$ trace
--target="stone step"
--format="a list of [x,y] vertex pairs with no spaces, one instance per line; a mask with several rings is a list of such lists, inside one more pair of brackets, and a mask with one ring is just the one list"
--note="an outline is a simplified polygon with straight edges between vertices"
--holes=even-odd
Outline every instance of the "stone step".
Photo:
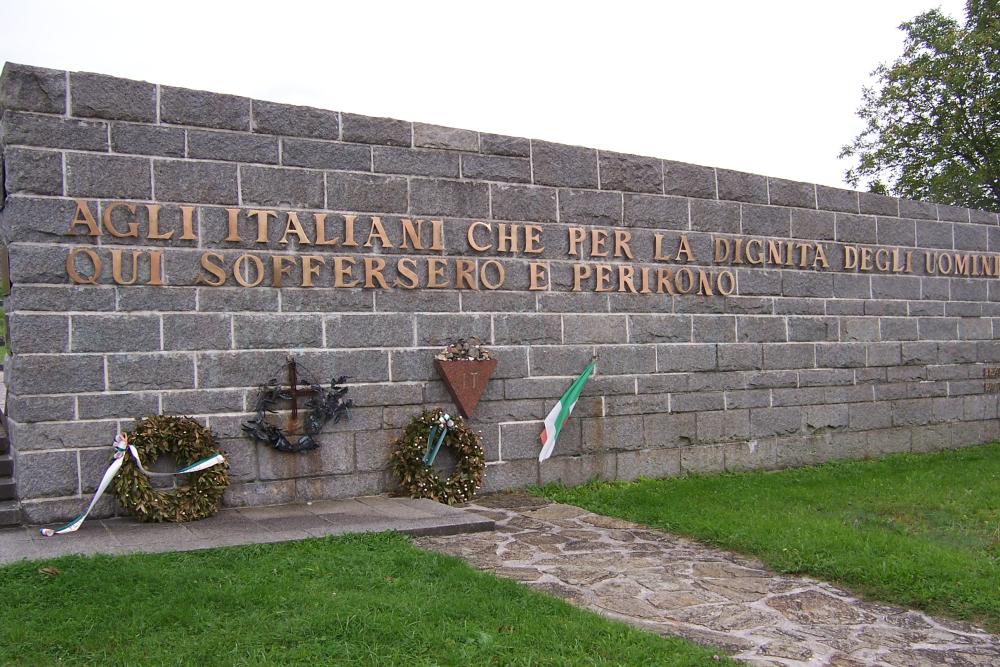
[[0,479],[13,476],[13,461],[10,455],[0,455]]
[[15,501],[0,501],[0,527],[4,527],[17,526],[21,524],[19,504]]
[[16,489],[14,480],[10,477],[0,477],[0,501],[13,500],[16,498]]

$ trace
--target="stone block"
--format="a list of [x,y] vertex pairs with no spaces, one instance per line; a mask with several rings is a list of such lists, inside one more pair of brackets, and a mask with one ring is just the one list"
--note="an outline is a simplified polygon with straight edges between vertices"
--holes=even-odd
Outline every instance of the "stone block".
[[514,461],[503,461],[488,465],[484,477],[484,484],[481,493],[491,493],[513,489],[539,483],[539,464],[537,460],[526,459]]
[[[258,287],[253,289],[239,288],[202,288],[198,290],[199,310],[205,312],[259,311],[274,312],[278,311],[278,290]],[[302,290],[284,290],[283,294],[296,294]],[[299,310],[296,308],[286,308],[286,310]]]
[[483,153],[488,154],[518,157],[530,157],[530,142],[528,139],[485,133],[480,133],[480,149]]
[[[107,456],[109,446],[113,441],[117,432],[118,422],[113,420],[103,421],[48,422],[29,424],[9,421],[11,443],[19,458],[26,452],[37,450],[58,450],[74,448],[84,448],[101,447]],[[20,478],[20,473],[15,462],[15,474]]]
[[111,127],[111,147],[114,152],[119,153],[168,157],[185,157],[185,133],[183,129],[165,126],[125,123],[113,123]]
[[898,200],[900,217],[917,218],[932,220],[937,220],[937,207],[933,203],[917,201],[902,198]]
[[123,354],[107,355],[108,389],[112,391],[127,391],[181,389],[194,388],[195,369],[194,356],[189,354],[174,353],[170,354]]
[[265,480],[298,478],[347,473],[355,469],[354,462],[354,435],[350,433],[339,433],[323,436],[321,448],[292,455],[278,451],[268,445],[257,444],[256,449],[260,479]]
[[416,316],[415,321],[417,346],[443,346],[458,338],[465,338],[476,337],[484,341],[491,341],[491,319],[487,314],[420,314]]
[[104,359],[99,355],[14,355],[6,365],[6,379],[8,391],[13,395],[20,393],[53,394],[93,391],[101,391],[105,390],[104,369]]
[[156,86],[145,82],[118,78],[100,74],[74,72],[69,74],[71,107],[70,115],[80,117],[92,117],[116,120],[125,120],[151,123],[156,121],[157,112],[156,103]]
[[804,421],[807,432],[811,432],[832,429],[844,428],[848,426],[849,420],[849,404],[832,404],[830,405],[820,405],[804,406]]
[[419,147],[436,148],[452,150],[479,151],[479,134],[474,131],[421,123],[413,123],[413,145]]
[[895,217],[899,215],[899,202],[896,198],[872,193],[860,192],[859,195],[860,213],[865,214],[872,214]]
[[835,236],[835,214],[831,212],[797,209],[792,209],[790,214],[791,222],[791,237],[813,240],[833,240]]
[[607,314],[579,315],[568,314],[563,316],[563,330],[564,342],[571,344],[590,343],[626,343],[628,339],[626,316]]
[[106,352],[153,351],[161,349],[160,318],[156,315],[76,315],[72,316],[72,328],[71,349],[75,352]]
[[341,115],[342,130],[341,135],[342,140],[358,143],[403,146],[412,146],[412,130],[409,122],[386,118],[365,116],[355,114],[345,113]]
[[699,445],[683,447],[679,451],[681,458],[681,472],[685,474],[711,474],[725,471],[725,445]]
[[163,350],[229,350],[232,346],[232,321],[229,315],[183,313],[163,316]]
[[692,341],[698,343],[732,343],[736,341],[736,317],[725,315],[704,315],[692,317]]
[[918,318],[918,324],[919,340],[954,340],[958,338],[958,320],[955,318]]
[[334,210],[383,213],[405,213],[407,209],[408,188],[406,179],[401,177],[342,173],[327,173],[327,207]]
[[613,226],[620,225],[622,221],[622,197],[621,193],[601,192],[586,190],[559,190],[559,222],[607,226]]
[[160,120],[165,123],[247,131],[251,130],[250,99],[235,96],[166,86],[160,86]]
[[859,213],[860,211],[858,192],[820,185],[816,185],[817,206],[820,210],[825,210],[852,213]]
[[176,160],[155,160],[153,171],[155,186],[155,199],[162,201],[185,202],[212,204],[235,205],[240,201],[237,185],[237,165],[206,162],[192,162]]
[[58,421],[71,420],[75,418],[76,403],[74,395],[48,396],[8,396],[6,417],[19,422]]
[[780,207],[770,206],[744,205],[742,209],[742,221],[741,225],[742,233],[748,235],[758,235],[780,237],[790,237],[791,219],[790,209]]
[[775,205],[807,208],[816,209],[816,185],[777,178],[767,178],[767,186],[770,204]]
[[[817,366],[817,346],[810,343],[775,343],[762,345],[763,361],[763,368],[767,370],[793,369],[812,368]],[[863,359],[860,365],[864,366]],[[820,362],[818,366],[824,366]]]
[[657,228],[679,230],[687,229],[689,224],[689,203],[687,199],[679,197],[636,194],[625,194],[623,207],[624,224],[628,226]]
[[108,151],[108,133],[107,124],[103,122],[61,118],[11,111],[7,111],[0,118],[0,133],[6,146],[20,145],[78,150],[101,151]]
[[821,317],[789,317],[787,321],[788,337],[789,342],[834,341],[839,340],[838,323],[837,318]]
[[735,472],[758,469],[772,470],[777,467],[775,447],[775,440],[753,440],[746,442],[727,443],[723,445],[724,450],[725,468],[727,472]]
[[[21,310],[38,311],[113,311],[115,307],[115,288],[105,288],[91,287],[85,290],[75,286],[25,285],[12,285],[11,294],[5,299],[7,308],[11,311]],[[13,200],[8,200],[8,213],[10,207]]]
[[[187,415],[198,415],[218,413],[239,413],[252,406],[246,406],[244,396],[246,392],[242,389],[225,389],[221,390],[196,390],[166,391],[162,393],[162,414]],[[251,394],[250,400],[254,400],[255,394]]]
[[717,368],[716,348],[715,344],[672,344],[658,346],[657,355],[657,372],[704,371]]
[[617,469],[616,479],[628,481],[643,478],[660,479],[680,475],[681,449],[642,449],[631,451],[620,451],[616,453]]
[[187,134],[187,150],[189,158],[242,162],[277,164],[279,152],[277,138],[249,134],[203,130],[190,130]]
[[949,249],[953,248],[954,242],[953,231],[954,223],[943,222],[934,220],[915,220],[916,246],[924,248],[938,248]]
[[78,396],[78,413],[79,419],[140,419],[146,416],[160,414],[160,404],[159,397],[154,393],[117,393],[115,394],[88,394]]
[[604,151],[599,153],[600,187],[606,190],[617,190],[631,192],[662,193],[663,187],[662,163],[658,159]]
[[410,185],[410,210],[414,213],[462,217],[489,217],[489,190],[487,184],[457,181],[422,179],[414,179]]
[[593,348],[589,346],[534,346],[529,349],[530,376],[558,376],[577,377],[592,360]]
[[816,366],[823,368],[839,368],[862,367],[866,365],[866,347],[864,343],[818,343],[816,347]]
[[149,199],[152,195],[150,161],[144,158],[119,156],[96,155],[81,153],[68,153],[66,157],[66,191],[68,195],[95,198]]
[[6,62],[0,75],[0,111],[11,110],[33,111],[44,113],[62,114],[66,112],[66,73],[63,71]]
[[557,218],[556,205],[556,191],[551,188],[543,188],[512,185],[495,184],[490,186],[490,194],[493,205],[493,217],[497,220],[522,220],[534,222],[555,222]]
[[753,317],[741,316],[736,319],[737,341],[742,342],[784,342],[788,340],[788,336],[785,318],[781,317]]
[[[9,244],[19,242],[48,243],[90,243],[94,238],[87,235],[67,234],[69,223],[76,209],[72,200],[16,196],[8,196],[1,219],[4,240]],[[52,251],[50,247],[41,251]],[[9,311],[12,304],[6,304]],[[67,308],[67,310],[77,310],[77,308]],[[26,308],[31,311],[37,308]],[[110,309],[114,310],[113,303]],[[17,259],[16,254],[13,261]]]
[[872,298],[881,299],[919,299],[921,294],[921,278],[916,276],[876,275],[870,276]]
[[259,133],[322,139],[338,139],[340,131],[338,112],[302,106],[296,106],[256,100],[252,100],[252,131]]
[[68,351],[69,343],[69,317],[64,315],[48,315],[13,313],[8,316],[9,322],[9,329],[6,337],[8,346],[13,354],[30,353],[58,353]]
[[69,282],[65,267],[68,252],[65,247],[57,246],[34,246],[23,244],[18,244],[11,248],[10,259],[10,278],[12,284],[25,283],[59,284]]
[[678,414],[663,412],[659,413],[643,415],[643,446],[650,448],[668,448],[685,447],[696,441],[697,433],[696,414],[692,412]]
[[532,141],[532,161],[534,181],[536,184],[582,188],[597,188],[599,184],[597,150],[540,141]]
[[762,346],[758,344],[720,344],[717,349],[718,367],[719,371],[746,370],[753,370],[762,368]]
[[836,217],[836,236],[838,241],[850,243],[858,243],[875,244],[877,239],[877,225],[876,218],[872,216],[853,215],[838,213]]
[[488,155],[462,155],[461,164],[461,170],[463,178],[524,183],[531,183],[531,167],[529,159]]
[[362,171],[371,171],[372,158],[371,147],[322,141],[282,138],[282,164],[286,165],[322,169]]
[[19,453],[15,461],[17,468],[17,494],[19,498],[43,498],[47,496],[73,496],[80,493],[79,470],[75,451],[57,452]]
[[697,439],[699,443],[744,440],[749,438],[750,433],[749,410],[727,410],[698,412],[696,417]]
[[497,344],[517,345],[532,344],[557,344],[563,342],[563,329],[562,318],[557,315],[537,314],[497,313],[493,318],[493,342]]
[[379,291],[375,293],[375,311],[395,312],[456,312],[460,310],[459,303],[459,296],[457,292],[433,292],[426,290],[414,290],[410,291],[392,293]]
[[767,178],[763,176],[738,171],[723,169],[716,169],[718,190],[718,199],[724,200],[763,204],[768,204]]
[[62,154],[54,151],[45,151],[17,148],[8,148],[4,154],[5,191],[9,194],[25,193],[30,194],[63,195],[63,181]]
[[709,199],[717,199],[716,177],[715,169],[708,167],[672,161],[663,160],[664,194]]
[[607,375],[642,374],[654,372],[656,368],[656,347],[649,345],[640,346],[634,345],[615,345],[611,346],[600,346],[596,348],[598,359],[598,369],[600,373]]
[[716,232],[734,234],[740,234],[740,206],[731,202],[691,200],[690,207],[691,229],[697,231]]
[[915,224],[913,220],[878,217],[876,223],[877,243],[885,245],[914,246],[916,239]]
[[987,248],[988,240],[988,228],[980,225],[966,224],[956,224],[954,227],[954,249],[965,250],[981,251]]
[[628,315],[629,340],[634,343],[690,343],[692,330],[691,317],[687,315]]
[[693,412],[699,412],[715,410],[721,410],[725,408],[725,397],[723,392],[719,391],[701,391],[689,393],[680,393],[672,394],[670,403],[671,411],[676,413]]
[[579,485],[594,480],[607,480],[614,479],[615,473],[615,455],[611,453],[596,454],[579,456],[557,456],[548,460],[539,466],[539,482],[543,484],[554,483],[559,483],[569,486]]
[[372,313],[370,314],[338,314],[326,317],[324,323],[327,346],[332,348],[383,347],[409,347],[415,344],[415,329],[414,316],[410,314],[394,314]]
[[324,208],[324,175],[317,171],[310,171],[240,165],[242,199],[244,204],[253,204],[267,206],[282,206],[316,208]]
[[798,433],[802,428],[803,417],[802,408],[795,406],[791,407],[759,408],[750,410],[750,423],[751,437],[767,437],[775,435],[785,435]]
[[251,315],[233,315],[234,346],[238,349],[269,349],[298,348],[315,348],[324,346],[323,326],[321,318],[315,315],[267,314],[255,314]]
[[448,151],[406,148],[402,147],[379,147],[372,148],[373,171],[384,173],[429,176],[439,176],[456,178],[460,176],[459,155]]

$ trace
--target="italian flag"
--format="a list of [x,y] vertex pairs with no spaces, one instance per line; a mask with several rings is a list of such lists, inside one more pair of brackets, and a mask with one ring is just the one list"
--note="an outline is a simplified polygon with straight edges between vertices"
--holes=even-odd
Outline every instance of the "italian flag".
[[595,369],[595,363],[591,362],[579,377],[575,379],[544,420],[544,427],[540,435],[542,446],[539,456],[539,462],[544,461],[550,457],[554,448],[557,439],[563,425],[570,415],[576,404],[586,382]]

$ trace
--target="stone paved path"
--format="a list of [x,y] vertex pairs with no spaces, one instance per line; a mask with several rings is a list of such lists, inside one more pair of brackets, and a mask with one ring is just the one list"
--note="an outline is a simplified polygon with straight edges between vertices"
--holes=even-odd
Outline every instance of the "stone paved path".
[[496,520],[497,531],[446,537],[422,537],[415,540],[420,547],[464,558],[476,567],[510,578],[592,610],[660,634],[677,635],[720,647],[736,658],[754,665],[828,665],[838,667],[865,665],[921,666],[926,665],[1000,665],[1000,638],[960,622],[939,620],[912,610],[863,601],[833,586],[810,579],[773,574],[758,562],[617,519],[597,515],[578,508],[524,496],[503,495],[484,498],[467,508]]

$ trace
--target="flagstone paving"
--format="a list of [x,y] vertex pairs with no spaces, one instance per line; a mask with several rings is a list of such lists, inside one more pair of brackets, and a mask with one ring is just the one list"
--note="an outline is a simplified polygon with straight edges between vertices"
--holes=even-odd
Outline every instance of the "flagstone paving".
[[496,521],[496,531],[445,537],[421,537],[414,540],[419,547],[461,557],[481,569],[516,580],[580,606],[660,634],[680,636],[719,647],[736,658],[754,665],[826,665],[837,667],[878,664],[905,667],[924,665],[1000,665],[1000,637],[963,623],[938,619],[913,610],[865,601],[831,585],[806,578],[775,574],[757,561],[614,518],[597,515],[575,507],[521,495],[487,496],[465,507]]

